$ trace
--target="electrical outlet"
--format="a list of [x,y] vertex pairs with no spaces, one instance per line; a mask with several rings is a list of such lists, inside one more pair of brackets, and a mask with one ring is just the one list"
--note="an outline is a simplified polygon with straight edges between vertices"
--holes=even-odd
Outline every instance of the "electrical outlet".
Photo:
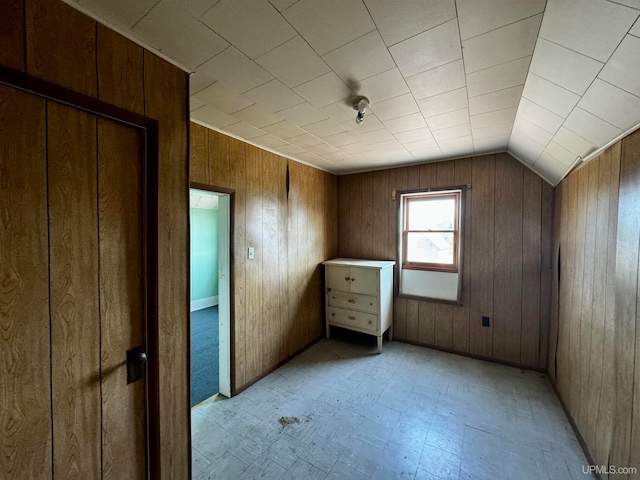
[[255,259],[255,251],[254,247],[248,247],[248,259],[252,260]]
[[487,316],[483,316],[482,319],[482,326],[485,327],[489,327],[490,325],[490,318]]

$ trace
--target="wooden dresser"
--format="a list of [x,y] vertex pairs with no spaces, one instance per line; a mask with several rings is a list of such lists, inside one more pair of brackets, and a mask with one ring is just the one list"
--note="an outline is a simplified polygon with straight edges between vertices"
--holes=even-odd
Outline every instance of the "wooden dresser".
[[330,327],[335,326],[350,329],[377,337],[378,354],[382,352],[382,336],[389,328],[389,340],[392,340],[393,308],[393,269],[394,261],[377,261],[339,258],[323,262],[325,270],[326,336],[330,339]]

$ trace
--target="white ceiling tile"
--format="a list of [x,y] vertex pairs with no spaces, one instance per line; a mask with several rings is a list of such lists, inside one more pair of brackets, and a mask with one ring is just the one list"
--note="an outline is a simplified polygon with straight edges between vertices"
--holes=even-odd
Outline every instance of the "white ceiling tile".
[[614,3],[622,4],[640,11],[640,0],[615,0]]
[[394,134],[397,140],[404,144],[415,142],[423,140],[433,139],[431,132],[427,127],[420,128]]
[[450,157],[466,155],[470,154],[474,148],[472,137],[470,136],[461,137],[440,141],[438,142],[441,149],[445,157]]
[[531,64],[530,71],[581,96],[601,69],[603,64],[595,60],[563,47],[539,37]]
[[[599,77],[608,82],[615,85],[620,88],[636,95],[640,96],[640,57],[640,38],[629,35],[627,35],[600,73]],[[640,24],[638,20],[637,24]]]
[[467,124],[460,125],[432,132],[434,137],[438,142],[439,146],[442,141],[449,140],[455,138],[470,136],[471,132],[470,126],[467,122]]
[[201,17],[202,21],[252,59],[255,59],[295,36],[296,32],[271,4],[265,0],[222,0]]
[[399,70],[395,68],[358,82],[353,84],[351,88],[355,94],[367,96],[371,103],[380,102],[409,92],[407,85]]
[[530,61],[530,56],[517,60],[476,72],[467,75],[467,86],[469,97],[472,97],[513,87],[523,85],[525,81]]
[[456,14],[455,4],[453,0],[405,0],[401,2],[391,2],[387,0],[365,0],[366,5],[387,45],[390,46],[433,28],[455,18]]
[[105,21],[104,23],[117,25],[127,29],[131,28],[143,18],[158,2],[158,0],[143,0],[132,2],[129,0],[110,0],[106,1],[86,0],[80,0],[78,3],[83,7]]
[[314,79],[330,71],[329,67],[311,48],[304,39],[298,35],[276,48],[257,58],[255,61],[267,71],[277,78],[287,86],[292,88]]
[[210,105],[206,105],[190,112],[191,118],[198,120],[212,127],[223,128],[228,131],[228,126],[239,122],[237,119],[217,109]]
[[285,155],[295,156],[296,155],[305,152],[303,148],[296,145],[290,144],[289,144],[278,147],[276,150],[281,153]]
[[292,137],[301,135],[305,133],[305,131],[286,120],[270,125],[263,127],[263,130],[277,137],[281,138],[285,140]]
[[417,113],[389,120],[383,122],[386,127],[390,132],[395,133],[400,133],[405,131],[412,130],[419,128],[422,128],[426,126],[425,121],[421,113]]
[[172,0],[174,4],[178,5],[182,8],[186,10],[198,19],[200,17],[221,0]]
[[551,141],[544,150],[543,154],[547,154],[550,155],[562,164],[569,168],[576,160],[578,156],[567,150],[563,147],[556,143]]
[[636,37],[640,37],[640,19],[638,19],[632,28],[629,33],[636,36]]
[[321,2],[314,0],[301,0],[282,12],[284,16],[315,50],[318,54],[323,55],[374,30],[375,26],[362,0],[325,0]]
[[465,69],[467,74],[501,64],[527,56],[531,56],[533,52],[542,17],[540,14],[472,38],[464,41],[463,40]]
[[196,110],[196,109],[200,108],[206,104],[192,97],[190,97],[189,102],[190,106],[189,104],[190,111]]
[[378,142],[371,144],[376,152],[387,152],[395,150],[403,149],[403,146],[395,139],[387,140],[382,142]]
[[285,10],[298,1],[299,0],[269,0],[272,5],[279,11],[281,12]]
[[351,99],[345,99],[327,106],[320,108],[320,111],[340,123],[344,122],[348,120],[355,120],[356,112],[353,108],[353,104],[355,103],[356,97],[352,97]]
[[346,133],[345,128],[338,124],[335,120],[332,119],[322,120],[322,121],[310,124],[305,126],[304,129],[308,132],[318,137],[325,137],[341,133]]
[[293,89],[298,94],[317,108],[323,107],[345,99],[352,96],[352,92],[340,78],[334,72],[330,72],[321,76],[299,86]]
[[466,108],[426,118],[426,121],[431,131],[441,130],[445,128],[454,127],[458,125],[469,124],[469,112],[467,108]]
[[476,138],[474,134],[473,144],[474,144],[474,153],[489,152],[506,151],[509,143],[510,135],[496,136],[494,137]]
[[197,208],[202,209],[207,209],[216,210],[218,207],[218,197],[213,195],[198,195],[197,202]]
[[596,79],[584,95],[578,104],[580,108],[595,115],[613,125],[623,130],[631,128],[639,123],[640,102],[640,98],[599,79]]
[[266,148],[271,148],[273,149],[282,146],[286,145],[288,143],[280,139],[275,137],[272,135],[268,134],[262,136],[253,138],[252,141],[257,144]]
[[418,150],[411,152],[417,162],[423,162],[437,159],[442,157],[442,152],[439,147],[435,146],[435,147]]
[[483,138],[501,137],[505,136],[509,137],[513,128],[513,123],[506,123],[504,124],[493,125],[487,127],[473,128],[472,133],[474,140],[485,139]]
[[359,125],[355,123],[355,111],[354,114],[350,120],[340,123],[345,129],[355,135],[385,128],[378,118],[372,113],[368,113],[365,115],[363,123]]
[[191,96],[199,92],[205,88],[215,83],[216,81],[214,78],[202,72],[197,71],[190,74],[189,79],[189,89]]
[[340,133],[324,137],[323,136],[323,140],[332,145],[336,147],[340,147],[354,143],[355,143],[359,140],[349,132]]
[[284,118],[299,127],[303,127],[309,124],[324,120],[328,118],[328,116],[305,101],[304,103],[276,112]]
[[306,147],[306,150],[311,153],[318,155],[323,155],[331,153],[339,152],[338,149],[326,143],[322,143]]
[[321,140],[314,136],[307,133],[296,137],[288,139],[289,142],[295,145],[305,148],[323,143],[325,143]]
[[420,109],[426,117],[433,116],[469,107],[468,106],[467,92],[465,87],[446,93],[423,99],[418,102]]
[[304,103],[304,100],[294,92],[279,81],[275,79],[271,81],[242,94],[247,98],[257,103],[268,110],[276,111],[294,106],[298,104]]
[[296,155],[296,158],[300,160],[309,164],[315,165],[319,163],[321,161],[323,161],[323,159],[316,155],[305,151],[306,152]]
[[517,86],[490,93],[469,98],[469,107],[471,115],[475,115],[492,111],[499,110],[511,107],[515,107],[519,104],[523,89],[523,86]]
[[578,107],[576,107],[566,120],[563,126],[594,144],[600,146],[605,144],[622,133],[622,130],[587,112]]
[[232,91],[242,93],[266,83],[273,79],[272,75],[266,71],[233,46],[231,46],[206,62],[199,67],[198,71],[202,72],[216,79],[227,88]]
[[562,117],[568,116],[571,111],[575,106],[580,98],[580,96],[541,77],[535,74],[529,73],[522,96]]
[[568,168],[546,153],[542,153],[533,166],[533,169],[549,181],[555,184],[562,179],[567,172]]
[[585,157],[597,148],[590,142],[564,127],[561,127],[553,138],[554,141],[569,151],[578,156]]
[[462,59],[419,74],[406,79],[406,82],[414,96],[416,100],[434,96],[464,87],[466,82],[463,63]]
[[540,144],[545,146],[552,140],[553,134],[528,121],[521,116],[519,116],[516,120],[513,126],[514,131],[519,131],[523,133]]
[[372,147],[362,142],[358,141],[358,142],[345,145],[340,147],[340,150],[350,155],[365,151],[371,151]]
[[213,107],[225,113],[229,114],[234,112],[251,106],[254,102],[236,93],[232,92],[227,89],[220,83],[216,83],[191,96],[192,97]]
[[322,155],[322,158],[332,162],[341,162],[351,159],[350,155],[340,151],[336,152]]
[[417,151],[428,149],[439,148],[435,139],[433,138],[426,138],[418,141],[408,142],[403,144],[406,149],[412,152]]
[[370,105],[372,113],[373,111],[380,120],[388,120],[419,112],[419,109],[411,93],[408,93],[403,95]]
[[543,151],[546,146],[540,144],[521,132],[514,129],[511,136],[509,143],[508,151],[511,152],[520,159],[529,163],[529,164],[533,164]]
[[344,82],[350,85],[356,82],[391,69],[395,67],[395,63],[377,30],[371,32],[347,44],[328,53],[322,57],[327,63]]
[[540,106],[522,97],[518,110],[518,117],[522,116],[524,119],[553,134],[557,131],[564,121],[564,117],[559,116]]
[[360,142],[366,143],[371,145],[378,142],[390,140],[394,140],[395,138],[390,131],[385,128],[382,129],[359,134],[354,134]]
[[233,113],[233,116],[245,122],[258,128],[262,128],[282,121],[283,118],[262,108],[261,106],[255,104],[251,106]]
[[602,62],[606,62],[624,36],[638,17],[640,12],[614,3],[602,0],[591,0],[587,2],[580,0],[549,0],[546,7],[545,16],[540,31],[541,37]]
[[225,131],[233,135],[235,135],[248,140],[254,138],[259,137],[265,135],[264,131],[246,123],[242,122],[238,122],[225,128]]
[[457,11],[459,20],[462,40],[464,40],[535,15],[544,11],[546,0],[457,0]]
[[511,108],[475,115],[470,117],[472,129],[479,128],[508,123],[513,124],[516,114],[517,108],[513,107]]
[[457,23],[454,19],[446,23],[408,39],[389,48],[390,52],[403,75],[407,77],[441,66],[456,60],[462,58],[462,53]]
[[[133,32],[157,47],[170,57],[193,70],[207,60],[225,49],[229,45],[225,40],[187,12],[175,5],[169,0],[162,0],[143,18],[133,27]],[[186,36],[184,32],[190,32]]]

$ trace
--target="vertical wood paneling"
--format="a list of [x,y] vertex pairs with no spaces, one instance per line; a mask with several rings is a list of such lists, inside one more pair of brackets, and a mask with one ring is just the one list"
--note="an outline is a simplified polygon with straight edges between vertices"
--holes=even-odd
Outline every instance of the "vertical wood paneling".
[[422,344],[429,345],[435,345],[436,312],[436,304],[432,302],[428,302],[420,301],[418,309],[418,332],[417,341]]
[[[398,273],[397,246],[399,228],[398,221],[398,211],[401,202],[399,195],[396,194],[396,199],[392,202],[389,214],[389,239],[392,247],[391,258],[396,258],[396,264],[394,267],[394,283],[396,292],[399,284]],[[401,339],[407,339],[406,302],[406,298],[394,297],[394,308],[393,331],[394,337]],[[407,190],[407,169],[403,167],[389,170],[389,185],[390,189],[397,191]],[[342,223],[344,217],[342,214],[339,219]],[[350,212],[355,211],[351,207]]]
[[[350,214],[350,180],[351,176],[346,175],[338,177],[338,215],[342,216]],[[341,257],[346,258],[350,257],[349,242],[349,232],[350,226],[349,222],[341,221],[338,224],[338,256]]]
[[224,188],[229,188],[230,184],[230,137],[213,130],[209,130],[209,181],[212,185]]
[[96,48],[96,22],[73,8],[57,0],[25,0],[26,12],[25,11],[26,27],[27,73],[33,76],[89,96],[97,97]]
[[290,288],[288,280],[289,272],[289,268],[288,245],[289,239],[287,227],[288,215],[288,206],[286,177],[288,165],[288,160],[283,157],[278,157],[278,193],[277,205],[278,219],[278,271],[279,275],[278,282],[278,291],[280,296],[278,312],[279,336],[278,343],[279,347],[278,362],[288,356],[290,337],[288,333],[289,320],[290,316],[289,309]]
[[522,322],[520,345],[520,356],[519,363],[526,365],[539,365],[539,351],[542,340],[540,336],[540,329],[541,316],[540,312],[541,274],[542,255],[541,248],[542,234],[541,230],[542,200],[542,179],[528,169],[523,169],[522,210],[522,281],[521,300]]
[[[146,420],[140,413],[145,410],[146,398],[144,382],[127,385],[126,351],[145,344],[144,317],[144,305],[143,184],[142,169],[143,147],[139,132],[124,125],[105,119],[98,119],[98,208],[99,216],[101,363],[102,374],[102,457],[103,479],[142,478],[147,475],[146,436]],[[81,479],[87,476],[83,471]]]
[[3,283],[0,292],[0,350],[2,354],[0,365],[0,396],[2,400],[0,411],[0,435],[2,439],[2,454],[0,458],[0,478],[50,478],[52,461],[51,401],[49,295],[46,156],[46,127],[45,100],[1,85],[0,90],[0,202],[0,275]]
[[481,326],[481,316],[493,317],[493,309],[494,293],[493,288],[494,266],[494,206],[495,176],[496,172],[494,155],[489,155],[472,159],[472,179],[471,198],[473,213],[471,220],[471,248],[469,266],[473,274],[470,280],[470,353],[482,356],[489,357],[493,354],[492,329]]
[[[246,361],[247,377],[252,378],[261,372],[263,359],[262,324],[262,273],[261,262],[264,257],[262,234],[262,222],[263,218],[262,207],[262,175],[263,150],[251,145],[246,145],[246,248],[254,247],[255,251],[255,259],[246,259],[246,295],[248,300],[245,309],[247,330],[246,331]],[[211,175],[214,182],[216,177]]]
[[209,137],[207,128],[191,122],[189,139],[190,143],[190,181],[205,184],[210,184],[209,173]]
[[[464,240],[461,306],[454,309],[453,316],[453,342],[452,349],[467,353],[469,352],[469,326],[470,319],[469,315],[470,309],[469,303],[470,299],[470,271],[469,264],[471,248],[471,217],[472,213],[471,202],[471,191],[467,188],[466,195],[466,201],[464,207]],[[454,167],[455,185],[470,185],[472,180],[471,175],[471,165],[472,159],[463,159],[455,160]]]
[[[419,315],[418,300],[412,299],[406,299],[406,339],[417,339],[419,334]],[[414,166],[406,167],[407,173],[407,189],[411,190],[420,188],[420,166]],[[366,189],[368,188],[365,184],[362,188]]]
[[144,114],[143,67],[143,48],[101,24],[97,24],[97,59],[98,99],[136,113]]
[[390,195],[389,190],[389,170],[374,171],[372,185],[373,229],[373,241],[372,258],[382,260],[395,258],[388,253],[388,244],[389,228],[388,224],[389,218]]
[[362,250],[363,240],[362,236],[363,220],[362,216],[363,210],[363,181],[361,175],[352,175],[350,179],[349,198],[349,215],[350,215],[348,240],[350,256],[358,257],[362,255]]
[[94,433],[101,430],[101,401],[100,388],[91,387],[96,373],[100,371],[100,332],[98,284],[98,246],[97,177],[96,116],[49,101],[47,113],[48,140],[47,144],[51,287],[50,294],[52,351],[51,356],[54,471],[67,478],[80,478],[84,475],[99,477],[101,473],[101,438]]
[[158,176],[159,216],[160,226],[158,234],[159,304],[159,323],[160,379],[159,390],[162,396],[160,409],[161,459],[162,478],[183,478],[189,476],[190,468],[189,396],[187,386],[188,366],[187,309],[189,294],[187,286],[188,270],[188,183],[187,104],[188,76],[159,57],[144,51],[145,115],[160,121]]
[[232,285],[233,293],[232,297],[234,318],[233,327],[233,349],[235,368],[235,387],[242,385],[247,381],[246,368],[246,355],[245,350],[247,326],[246,321],[246,306],[247,302],[246,291],[246,232],[245,228],[246,220],[246,176],[245,143],[230,137],[230,156],[231,186],[234,190],[232,198],[232,207],[233,215],[231,220],[233,249],[232,262]]
[[362,185],[363,183],[361,205],[362,209],[361,224],[361,257],[365,259],[373,259],[374,242],[373,233],[373,217],[378,213],[373,210],[373,186],[374,172],[362,173]]
[[24,71],[25,67],[25,49],[24,0],[0,0],[0,10],[3,14],[0,18],[0,44],[2,47],[0,50],[0,65],[3,65],[14,70]]
[[553,216],[554,208],[554,188],[546,182],[541,181],[542,187],[541,210],[541,265],[540,302],[540,320],[539,357],[538,367],[542,369],[548,369],[548,363],[550,340],[551,302],[552,294],[551,289],[554,281],[552,268],[554,255],[552,248],[552,236],[553,232],[552,228],[554,220]]
[[288,163],[290,183],[290,187],[288,201],[288,219],[287,223],[288,239],[288,250],[289,272],[288,276],[289,294],[289,316],[287,328],[287,335],[289,347],[287,354],[290,355],[297,351],[299,342],[299,337],[302,326],[300,321],[301,299],[303,291],[303,286],[301,286],[301,264],[302,258],[300,258],[299,249],[301,242],[301,230],[302,226],[300,220],[301,213],[299,208],[294,208],[294,205],[300,205],[300,166],[297,162],[289,161]]

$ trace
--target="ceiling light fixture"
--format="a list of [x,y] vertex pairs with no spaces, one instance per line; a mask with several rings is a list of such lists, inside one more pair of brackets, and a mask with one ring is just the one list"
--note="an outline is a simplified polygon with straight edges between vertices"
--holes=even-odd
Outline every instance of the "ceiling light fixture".
[[370,106],[369,100],[365,97],[361,97],[353,106],[354,109],[358,111],[355,121],[357,125],[362,124],[366,110]]

